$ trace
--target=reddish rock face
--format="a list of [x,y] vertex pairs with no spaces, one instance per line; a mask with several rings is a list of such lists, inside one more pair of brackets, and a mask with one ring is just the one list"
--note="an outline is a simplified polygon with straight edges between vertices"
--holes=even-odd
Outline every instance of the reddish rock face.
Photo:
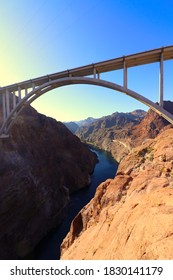
[[155,139],[151,139],[142,145],[132,150],[120,163],[116,177],[112,180],[108,180],[99,186],[94,197],[89,204],[85,206],[77,216],[72,223],[70,231],[64,240],[61,247],[61,259],[120,259],[124,260],[133,259],[173,259],[173,127],[160,133]]
[[0,237],[0,259],[14,259],[24,257],[46,234],[50,229],[58,225],[64,217],[68,203],[70,193],[84,187],[88,184],[90,175],[94,168],[96,161],[96,156],[88,150],[86,146],[80,142],[78,138],[71,133],[63,124],[38,113],[31,107],[23,111],[12,128],[8,139],[0,139],[0,157],[1,161],[0,170],[0,222],[1,226]]
[[[170,123],[156,113],[150,109],[147,114],[145,118],[141,121],[141,123],[133,127],[130,133],[129,133],[131,141],[131,146],[134,147],[135,147],[142,144],[142,142],[148,139],[155,138],[160,132],[163,128],[167,128],[171,127]],[[169,112],[173,114],[173,102],[168,101],[164,101],[164,108]]]

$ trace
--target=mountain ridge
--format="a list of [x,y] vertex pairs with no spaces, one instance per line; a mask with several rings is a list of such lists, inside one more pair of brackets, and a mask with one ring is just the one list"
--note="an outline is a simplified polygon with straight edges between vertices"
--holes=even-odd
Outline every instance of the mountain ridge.
[[128,116],[130,117],[131,115],[132,120],[133,118],[134,120],[136,115],[136,119],[144,117],[146,113],[144,110],[138,109],[131,112],[125,112],[127,113],[121,112],[115,112],[110,115],[104,116],[100,117],[102,118],[97,118],[89,117],[83,120],[77,121],[64,122],[65,126],[73,133],[79,133],[81,128],[86,127],[89,125],[94,123],[98,121],[105,120],[112,117],[117,115]]
[[[131,149],[140,144],[147,139],[153,138],[157,136],[161,129],[171,124],[169,124],[164,118],[160,116],[155,112],[149,109],[147,113],[138,111],[139,110],[129,113],[113,113],[112,115],[102,118],[88,126],[79,128],[75,134],[84,142],[88,142],[98,147],[111,153],[114,158],[119,162],[120,162],[123,157],[128,154]],[[172,101],[164,101],[164,108],[171,113],[173,113]],[[136,118],[136,113],[138,114]],[[138,116],[139,112],[139,118]]]
[[83,120],[76,121],[64,122],[63,123],[71,132],[75,134],[78,129],[83,126],[87,126],[87,125],[92,123],[93,122],[97,120],[96,118],[89,117]]
[[[84,142],[93,144],[95,146],[112,153],[112,154],[117,161],[120,161],[121,155],[117,155],[114,148],[115,142],[123,145],[123,147],[115,147],[119,150],[123,150],[122,151],[122,156],[129,151],[130,147],[128,143],[124,138],[128,138],[129,131],[131,130],[133,126],[139,124],[146,115],[146,112],[143,110],[137,110],[130,112],[126,113],[122,112],[116,112],[110,115],[102,117],[91,124],[89,124],[85,127],[81,127],[77,130],[75,134]],[[128,147],[127,152],[124,147]]]

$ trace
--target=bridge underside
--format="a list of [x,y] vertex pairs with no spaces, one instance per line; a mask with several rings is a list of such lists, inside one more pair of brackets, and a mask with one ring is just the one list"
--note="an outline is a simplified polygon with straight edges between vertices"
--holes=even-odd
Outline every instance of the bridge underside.
[[[82,77],[65,77],[67,78],[62,78],[47,82],[38,87],[34,89],[22,99],[20,99],[18,104],[12,104],[15,105],[12,111],[5,114],[4,115],[5,120],[0,130],[0,137],[8,137],[9,131],[15,120],[20,112],[29,105],[35,100],[42,95],[51,90],[57,88],[67,85],[78,84],[87,84],[99,86],[111,89],[116,91],[121,92],[141,102],[149,107],[172,124],[173,124],[173,115],[168,112],[158,105],[141,95],[127,88],[127,84],[125,82],[123,87],[117,84],[96,78],[96,77],[92,78]],[[5,103],[9,102],[9,95],[3,96],[3,104],[5,109]],[[13,100],[14,102],[14,97]],[[8,105],[9,108],[9,103]]]

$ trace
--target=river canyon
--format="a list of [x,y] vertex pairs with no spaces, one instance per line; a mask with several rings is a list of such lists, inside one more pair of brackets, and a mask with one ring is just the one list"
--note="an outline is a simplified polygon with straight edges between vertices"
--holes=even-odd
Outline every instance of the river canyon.
[[118,166],[117,162],[113,159],[110,153],[105,152],[102,150],[92,148],[92,151],[96,153],[98,158],[98,162],[95,167],[94,172],[91,177],[91,182],[89,186],[75,193],[70,196],[70,202],[69,207],[67,211],[67,215],[65,216],[63,221],[60,226],[59,226],[54,230],[47,235],[40,243],[35,249],[31,257],[37,259],[59,259],[60,255],[60,246],[63,240],[69,231],[70,227],[72,221],[78,213],[93,197],[99,184],[109,178],[114,178],[117,170]]
[[[30,106],[18,118],[11,131],[10,139],[0,139],[0,150],[1,163],[0,172],[0,196],[1,204],[0,221],[1,225],[0,242],[1,248],[0,259],[125,259],[172,259],[172,210],[173,206],[172,179],[173,154],[172,145],[173,134],[172,126],[166,121],[150,110],[146,114],[138,110],[129,114],[116,113],[90,124],[79,131],[81,139],[93,144],[94,148],[88,149],[87,145],[83,143],[61,123],[38,113]],[[119,168],[115,160],[102,150],[95,150],[96,146],[109,152],[119,163]],[[164,102],[168,110],[172,111],[172,102]],[[99,163],[97,163],[96,153],[99,159]]]

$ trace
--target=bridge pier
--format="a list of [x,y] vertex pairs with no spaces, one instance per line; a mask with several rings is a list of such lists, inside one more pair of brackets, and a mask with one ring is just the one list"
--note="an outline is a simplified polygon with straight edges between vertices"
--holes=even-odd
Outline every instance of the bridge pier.
[[163,101],[164,89],[163,91],[164,85],[164,74],[163,59],[163,52],[162,50],[160,58],[160,62],[159,77],[159,104],[162,108],[163,106]]
[[5,93],[3,93],[2,96],[2,103],[3,109],[2,107],[3,113],[3,119],[5,122],[6,118],[6,99],[5,101],[6,96],[5,98]]
[[8,117],[10,113],[10,106],[9,95],[9,91],[10,90],[6,89],[6,117]]
[[26,86],[25,91],[25,98],[28,94],[28,88]]
[[97,68],[93,67],[93,75],[94,79],[100,79],[100,73],[95,69]]
[[32,90],[36,89],[35,88],[35,83],[32,83]]
[[19,102],[21,99],[21,89],[22,88],[18,87],[18,94]]
[[15,91],[13,91],[13,110],[16,106],[16,98]]
[[127,69],[125,59],[124,57],[123,64],[123,84],[124,88],[127,88]]
[[93,68],[93,76],[95,80],[96,78],[96,68]]

